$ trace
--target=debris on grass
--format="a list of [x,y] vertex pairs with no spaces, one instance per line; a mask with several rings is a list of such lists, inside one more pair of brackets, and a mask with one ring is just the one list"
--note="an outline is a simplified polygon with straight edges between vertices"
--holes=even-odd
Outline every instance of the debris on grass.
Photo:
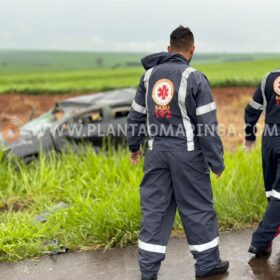
[[48,216],[49,217],[54,213],[60,210],[60,209],[64,209],[69,207],[68,204],[67,204],[63,202],[59,202],[59,203],[55,205],[48,210],[43,211],[40,215],[36,216],[34,220],[36,224],[37,223],[40,223],[38,222],[44,223],[48,220]]
[[44,255],[48,255],[53,256],[65,253],[69,251],[69,249],[64,247],[61,245],[60,245],[58,240],[57,239],[53,239],[53,240],[46,242],[44,244],[48,249],[47,251],[43,251],[43,252]]

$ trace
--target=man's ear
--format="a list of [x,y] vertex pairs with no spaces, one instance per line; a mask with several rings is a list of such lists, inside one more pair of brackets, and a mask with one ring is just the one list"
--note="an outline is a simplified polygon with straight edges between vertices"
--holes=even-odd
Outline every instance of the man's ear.
[[167,50],[169,53],[173,52],[171,46],[168,46]]
[[195,51],[196,48],[194,44],[191,50],[191,54],[193,55]]

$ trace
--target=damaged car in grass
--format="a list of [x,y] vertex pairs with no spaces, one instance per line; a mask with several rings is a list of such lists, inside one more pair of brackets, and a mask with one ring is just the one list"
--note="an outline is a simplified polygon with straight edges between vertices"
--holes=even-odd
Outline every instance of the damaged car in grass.
[[57,152],[62,152],[68,149],[77,150],[78,144],[85,143],[90,143],[96,151],[110,143],[114,148],[125,144],[126,121],[135,95],[135,89],[123,89],[113,91],[76,97],[64,100],[56,104],[50,111],[31,121],[19,127],[16,122],[10,123],[2,129],[0,136],[0,142],[6,152],[24,160],[27,163],[36,158],[40,152],[47,152],[53,150]]

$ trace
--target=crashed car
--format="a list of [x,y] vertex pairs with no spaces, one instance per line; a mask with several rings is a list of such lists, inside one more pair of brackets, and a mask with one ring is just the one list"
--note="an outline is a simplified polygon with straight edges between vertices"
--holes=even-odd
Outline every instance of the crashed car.
[[105,141],[110,139],[110,143],[116,146],[123,145],[125,138],[125,129],[128,114],[135,95],[135,89],[124,89],[107,92],[81,96],[64,100],[58,103],[48,112],[18,128],[18,132],[14,130],[10,132],[17,138],[12,141],[7,141],[7,136],[10,131],[1,132],[0,137],[0,142],[6,151],[22,159],[27,163],[36,158],[40,152],[46,152],[52,150],[59,152],[64,151],[66,147],[77,148],[77,144],[86,142],[91,144],[95,150],[99,150],[103,145]]

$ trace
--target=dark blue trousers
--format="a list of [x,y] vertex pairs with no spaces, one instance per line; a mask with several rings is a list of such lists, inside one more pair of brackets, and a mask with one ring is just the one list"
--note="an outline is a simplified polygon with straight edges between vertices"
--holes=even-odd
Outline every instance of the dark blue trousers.
[[278,228],[280,224],[280,137],[276,136],[267,136],[263,138],[262,149],[263,171],[266,194],[269,199],[265,214],[261,223],[253,235],[252,241],[252,245],[259,249],[263,250],[270,246],[278,231]]
[[146,154],[144,165],[144,177],[141,184],[140,190],[142,217],[142,223],[139,238],[139,258],[140,269],[143,275],[147,277],[153,277],[159,272],[160,266],[165,257],[166,248],[174,222],[177,207],[180,215],[191,251],[196,261],[195,265],[196,271],[199,274],[207,272],[217,265],[220,261],[218,244],[219,240],[218,233],[218,228],[216,216],[213,206],[213,198],[208,167],[200,150],[190,152],[186,151],[180,152],[165,152],[152,150]]

